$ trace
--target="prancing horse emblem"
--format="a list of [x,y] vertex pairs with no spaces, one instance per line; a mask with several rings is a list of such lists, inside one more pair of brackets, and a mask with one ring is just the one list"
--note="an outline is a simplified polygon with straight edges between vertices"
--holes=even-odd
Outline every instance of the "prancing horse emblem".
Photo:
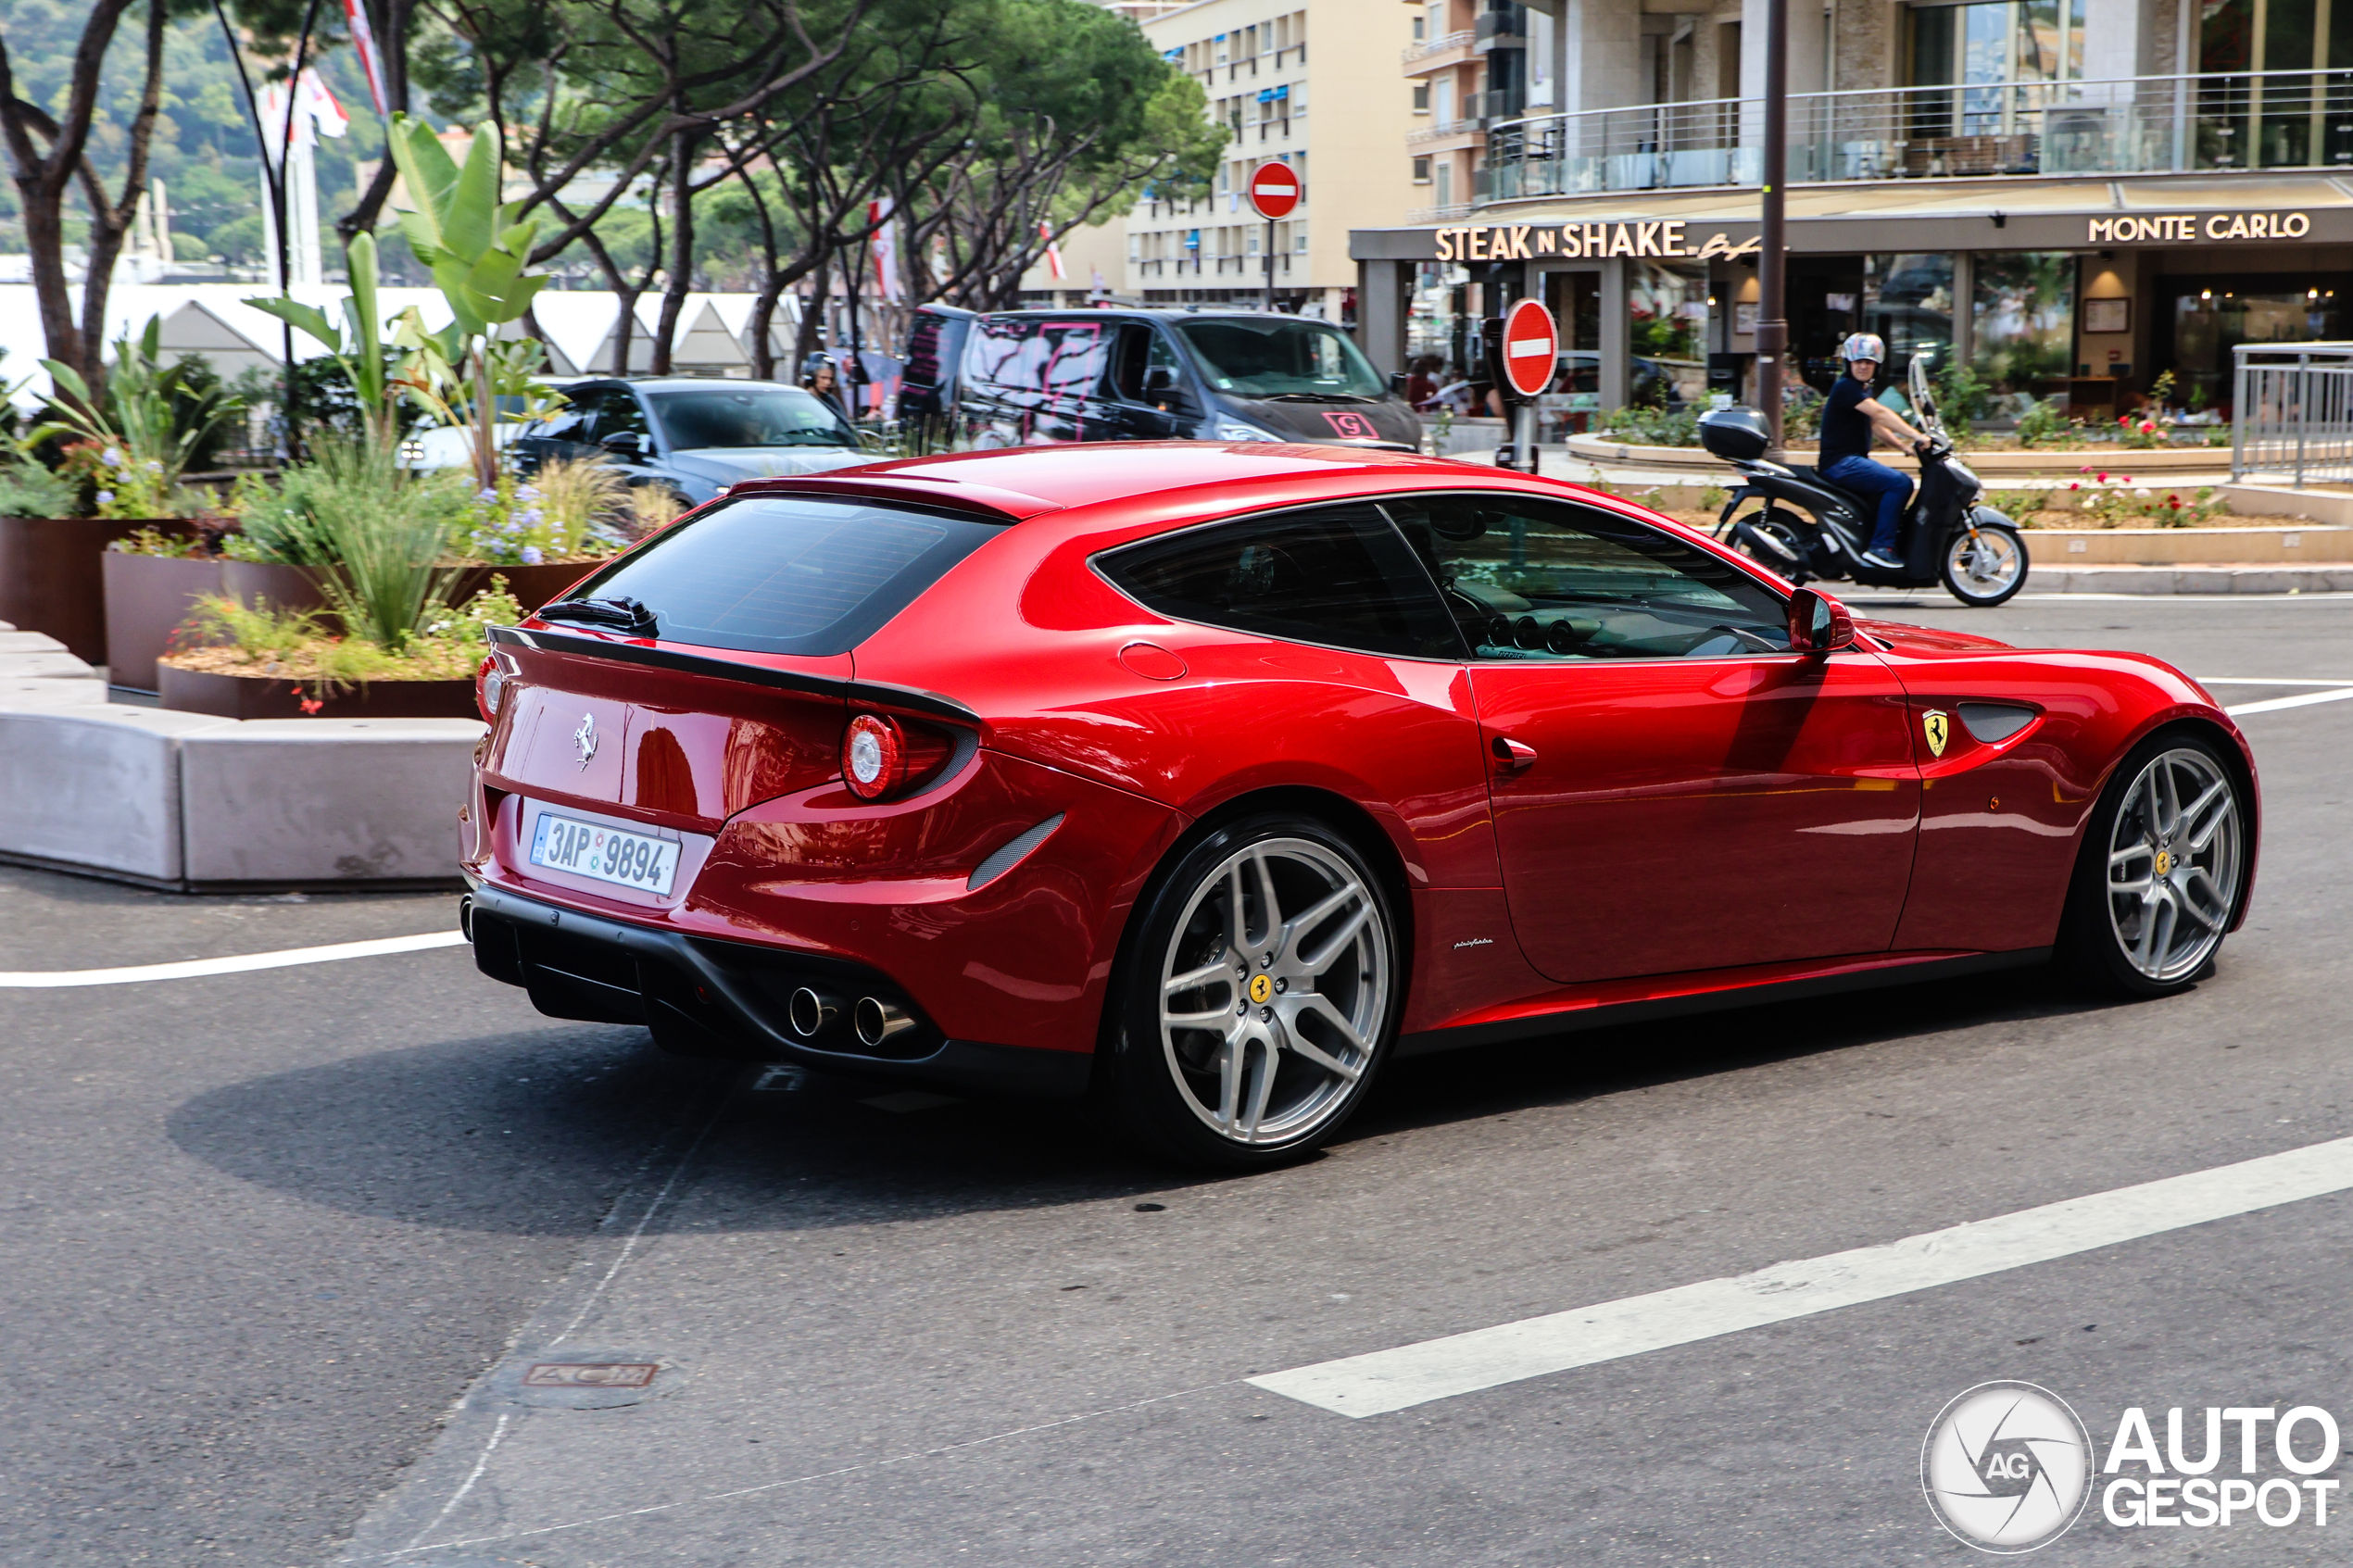
[[1924,713],[1922,721],[1926,741],[1932,756],[1940,759],[1946,748],[1949,737],[1949,718],[1944,711],[1931,709]]
[[[596,753],[598,744],[595,729],[593,713],[585,714],[580,725],[573,736],[577,751],[580,769],[585,770]],[[1941,752],[1942,747],[1940,742],[1936,748]]]

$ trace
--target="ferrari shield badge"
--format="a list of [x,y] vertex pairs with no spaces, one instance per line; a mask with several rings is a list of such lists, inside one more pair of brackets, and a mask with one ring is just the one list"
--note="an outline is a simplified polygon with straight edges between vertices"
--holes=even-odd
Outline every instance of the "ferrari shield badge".
[[1274,993],[1274,985],[1270,976],[1263,972],[1252,976],[1246,991],[1252,1002],[1263,1005],[1271,999]]
[[1930,709],[1922,715],[1923,732],[1932,757],[1941,758],[1945,751],[1949,736],[1949,717],[1942,710]]

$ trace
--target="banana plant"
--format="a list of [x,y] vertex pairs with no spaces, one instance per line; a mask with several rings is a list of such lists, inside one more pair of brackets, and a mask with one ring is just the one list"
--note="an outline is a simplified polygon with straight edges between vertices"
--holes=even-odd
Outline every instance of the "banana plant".
[[396,439],[398,422],[393,416],[384,362],[384,346],[379,313],[379,258],[374,236],[362,232],[346,249],[352,293],[343,300],[344,325],[339,329],[318,308],[287,297],[256,297],[242,302],[284,321],[321,343],[343,369],[355,389],[370,442],[389,449]]
[[75,369],[53,358],[40,361],[54,383],[44,420],[21,438],[23,450],[55,435],[92,442],[110,456],[106,460],[123,473],[113,488],[136,495],[147,516],[167,504],[191,457],[206,438],[242,411],[235,400],[218,385],[198,390],[186,384],[185,364],[161,364],[160,317],[151,317],[143,332],[117,340],[107,395],[97,396]]
[[430,270],[452,312],[458,353],[444,355],[446,365],[472,383],[476,477],[483,489],[496,485],[494,341],[497,328],[523,318],[547,278],[525,272],[537,221],[521,218],[520,204],[500,203],[503,171],[500,138],[495,123],[477,126],[464,166],[457,165],[425,122],[397,113],[392,117],[388,142],[412,206],[398,214],[403,233],[421,263]]

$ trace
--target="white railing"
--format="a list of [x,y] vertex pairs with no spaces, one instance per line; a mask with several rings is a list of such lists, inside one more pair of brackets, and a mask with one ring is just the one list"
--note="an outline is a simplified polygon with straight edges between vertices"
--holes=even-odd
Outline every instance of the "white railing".
[[1477,132],[1480,128],[1480,121],[1469,119],[1459,119],[1453,120],[1438,122],[1409,133],[1407,139],[1408,146],[1424,144],[1451,137]]
[[1472,30],[1462,30],[1424,43],[1408,46],[1402,54],[1403,62],[1408,64],[1453,49],[1470,47],[1476,41],[1476,32]]
[[[1788,104],[1789,181],[1797,183],[1965,176],[2088,175],[2279,168],[2353,169],[2353,70],[2132,77],[2093,81],[1927,86],[1791,95]],[[1595,191],[1755,184],[1761,173],[1761,99],[1718,99],[1521,118],[1490,127],[1485,199],[1496,201]]]
[[2352,343],[2243,344],[2234,347],[2233,479],[2287,479],[2299,489],[2309,483],[2353,483],[2353,342]]

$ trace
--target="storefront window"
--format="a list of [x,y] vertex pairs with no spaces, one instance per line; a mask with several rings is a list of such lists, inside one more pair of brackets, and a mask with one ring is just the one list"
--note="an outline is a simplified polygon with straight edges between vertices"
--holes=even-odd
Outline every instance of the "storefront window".
[[2295,280],[2305,286],[2248,290],[2239,287],[2244,278],[2168,278],[2160,281],[2159,298],[2170,296],[2172,333],[2171,361],[2159,345],[2159,365],[2175,372],[2177,402],[2194,410],[2227,408],[2233,395],[2233,346],[2245,342],[2341,341],[2347,330],[2348,313],[2340,301],[2353,305],[2353,274],[2305,275]]
[[1638,404],[1699,403],[1705,401],[1706,374],[1707,282],[1704,269],[1637,263],[1629,268],[1628,282],[1632,371],[1631,399]]
[[1942,369],[1952,353],[1953,258],[1949,253],[1898,253],[1866,255],[1863,285],[1863,329],[1882,337],[1887,346],[1886,376],[1900,383],[1914,358],[1923,359],[1931,374]]
[[2040,398],[2063,389],[2071,366],[2076,258],[2069,252],[1979,253],[1974,270],[1972,370],[1997,396]]

